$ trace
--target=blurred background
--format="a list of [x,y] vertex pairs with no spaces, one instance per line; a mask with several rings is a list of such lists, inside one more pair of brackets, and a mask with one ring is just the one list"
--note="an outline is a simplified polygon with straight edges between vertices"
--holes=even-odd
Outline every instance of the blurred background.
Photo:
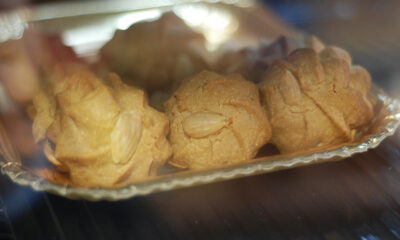
[[[340,46],[349,51],[354,59],[355,63],[365,66],[371,73],[375,81],[382,82],[382,86],[388,90],[398,87],[391,84],[397,84],[391,80],[399,78],[400,72],[396,66],[400,59],[400,1],[396,0],[387,0],[383,1],[375,0],[264,0],[260,2],[265,6],[270,8],[282,19],[286,22],[307,33],[316,35],[327,43]],[[0,9],[5,10],[11,9],[23,5],[32,5],[65,2],[69,1],[53,0],[2,0],[0,3]],[[68,2],[78,2],[78,0],[71,0]]]
[[381,1],[367,0],[328,0],[330,1],[307,0],[297,1],[279,0],[262,1],[269,6],[282,18],[287,22],[308,33],[315,34],[324,41],[342,47],[350,52],[355,62],[366,67],[374,77],[374,81],[391,89],[396,86],[391,86],[399,76],[399,72],[398,63],[400,59],[400,1],[394,0]]
[[[264,0],[259,2],[273,11],[282,19],[286,22],[307,33],[316,35],[327,43],[340,46],[349,51],[353,57],[356,64],[364,65],[371,73],[375,82],[380,82],[382,87],[394,93],[392,89],[398,89],[396,80],[400,75],[397,65],[400,59],[400,1],[396,0],[387,0],[383,1],[375,0]],[[78,2],[78,0],[71,0],[67,1],[57,0],[2,0],[0,3],[0,9],[5,10],[11,9],[23,5],[32,5],[65,2]]]

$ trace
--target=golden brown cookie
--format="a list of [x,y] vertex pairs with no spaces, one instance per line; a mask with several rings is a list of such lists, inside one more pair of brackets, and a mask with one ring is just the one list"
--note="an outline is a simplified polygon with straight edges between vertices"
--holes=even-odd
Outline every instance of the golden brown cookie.
[[271,142],[276,145],[281,152],[292,152],[350,141],[354,139],[356,132],[368,124],[373,116],[372,106],[367,97],[371,84],[369,73],[359,66],[352,66],[350,55],[342,49],[335,47],[319,47],[319,55],[314,49],[299,49],[290,54],[288,61],[277,60],[270,69],[266,72],[260,85],[263,101],[267,110],[273,132]]
[[113,74],[104,82],[88,71],[82,71],[58,82],[51,90],[43,91],[35,97],[34,102],[36,113],[34,120],[33,131],[37,141],[45,141],[45,147],[44,151],[49,160],[57,166],[60,171],[69,172],[73,184],[85,187],[99,186],[106,187],[112,187],[143,179],[151,175],[155,175],[158,168],[165,163],[172,153],[171,148],[166,138],[168,131],[168,120],[165,115],[148,106],[146,95],[143,91],[123,84],[117,75]]
[[204,69],[207,69],[207,64],[203,59],[202,55],[205,51],[204,42],[204,37],[190,29],[182,20],[172,13],[168,13],[163,15],[160,19],[152,22],[140,22],[133,25],[128,29],[124,31],[118,30],[114,36],[101,50],[101,55],[102,59],[110,69],[130,81],[129,83],[142,88],[150,92],[158,90],[168,90],[173,86],[178,86],[180,81],[197,73]]
[[179,88],[165,104],[166,112],[170,120],[170,139],[174,152],[174,156],[170,163],[176,166],[192,169],[205,169],[219,167],[237,163],[254,158],[259,148],[267,143],[271,135],[270,127],[266,113],[260,103],[257,85],[243,79],[240,75],[223,76],[207,71],[203,71],[195,76],[188,82]]

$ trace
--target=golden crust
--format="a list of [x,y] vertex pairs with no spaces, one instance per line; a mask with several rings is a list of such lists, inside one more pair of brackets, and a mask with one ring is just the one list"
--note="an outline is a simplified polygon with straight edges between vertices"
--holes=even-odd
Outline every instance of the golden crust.
[[238,75],[234,75],[225,77],[211,72],[203,71],[195,76],[188,82],[179,88],[165,104],[166,112],[170,120],[170,139],[174,152],[174,156],[170,163],[176,166],[194,169],[204,169],[218,167],[241,162],[253,158],[256,154],[259,148],[268,142],[271,132],[266,113],[260,104],[257,86]]
[[318,53],[312,49],[299,49],[295,51],[288,57],[288,61],[279,60],[266,72],[260,85],[263,100],[270,119],[273,132],[271,142],[276,145],[281,152],[294,152],[353,140],[355,133],[371,121],[373,114],[372,106],[367,97],[371,83],[370,76],[363,68],[352,66],[349,54],[345,51],[336,47],[325,47]]
[[[38,141],[47,137],[52,144],[45,144],[53,162],[60,170],[69,172],[73,184],[85,187],[99,186],[106,187],[111,187],[139,180],[155,174],[158,168],[165,163],[172,153],[170,146],[166,138],[168,131],[168,120],[166,116],[148,106],[145,93],[141,90],[124,85],[116,75],[110,75],[110,79],[105,83],[87,71],[81,71],[57,83],[47,97],[43,97],[44,93],[38,95],[35,99],[35,105],[38,109],[34,122],[34,134]],[[57,108],[52,107],[51,101],[56,102]],[[53,145],[55,149],[49,149]]]

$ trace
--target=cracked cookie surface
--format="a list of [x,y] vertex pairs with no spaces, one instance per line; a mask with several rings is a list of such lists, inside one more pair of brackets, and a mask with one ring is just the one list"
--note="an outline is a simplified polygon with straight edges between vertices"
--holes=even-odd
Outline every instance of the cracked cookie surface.
[[259,148],[267,143],[271,135],[270,127],[265,110],[261,107],[257,85],[245,80],[239,75],[222,76],[208,71],[203,71],[195,76],[189,81],[178,89],[165,104],[166,112],[170,120],[170,139],[174,152],[174,156],[170,163],[175,166],[193,169],[206,169],[224,166],[248,160],[255,156]]
[[359,66],[353,66],[350,55],[342,49],[335,47],[322,47],[311,49],[298,49],[289,56],[287,61],[278,59],[265,74],[260,85],[263,102],[267,110],[273,132],[271,142],[276,145],[282,153],[306,150],[311,148],[337,144],[353,140],[357,132],[369,123],[374,115],[372,105],[368,99],[368,94],[371,84],[371,80],[367,71]]

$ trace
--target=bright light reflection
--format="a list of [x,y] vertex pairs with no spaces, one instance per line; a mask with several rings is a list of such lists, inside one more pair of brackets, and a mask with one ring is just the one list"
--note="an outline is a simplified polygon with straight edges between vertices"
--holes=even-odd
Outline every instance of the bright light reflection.
[[215,50],[233,34],[237,30],[238,26],[238,21],[227,11],[222,9],[216,8],[211,8],[206,5],[194,4],[192,5],[188,5],[178,6],[173,9],[174,12],[185,21],[185,23],[197,30],[203,33],[206,39],[206,46],[208,50],[213,51]]
[[[77,54],[81,56],[86,56],[93,55],[108,41],[112,38],[116,29],[125,30],[135,23],[142,21],[150,21],[159,18],[162,14],[161,10],[154,9],[150,10],[119,14],[92,25],[86,25],[64,31],[62,37],[64,44],[72,47]],[[230,38],[233,33],[237,30],[239,24],[229,11],[219,8],[211,7],[204,4],[187,4],[174,7],[173,12],[180,17],[191,27],[203,33],[206,39],[206,46],[208,50],[213,51],[217,49],[220,45]]]
[[81,26],[80,27],[66,30],[62,33],[62,39],[64,44],[73,48],[76,53],[80,56],[88,56],[93,55],[108,41],[112,38],[116,29],[125,30],[134,23],[145,20],[153,20],[161,16],[162,12],[159,10],[149,10],[145,11],[126,13],[117,15],[106,19],[100,22],[96,22],[96,24]]
[[28,26],[25,21],[23,17],[20,13],[14,12],[12,12],[8,14],[4,14],[0,16],[0,42],[9,40],[10,39],[18,39],[22,37],[24,30]]
[[186,6],[175,7],[174,10],[175,14],[179,16],[181,18],[190,26],[197,27],[201,25],[209,14],[209,9],[207,6],[201,5],[184,5]]
[[131,26],[133,24],[140,21],[147,20],[152,20],[156,19],[160,17],[162,13],[161,10],[147,10],[149,11],[144,11],[129,13],[123,15],[118,18],[116,26],[118,29],[125,30]]
[[62,39],[64,44],[68,46],[72,47],[77,54],[82,56],[86,55],[90,55],[90,53],[94,52],[103,46],[107,41],[111,39],[114,33],[115,29],[114,27],[106,24],[99,23],[95,25],[84,26],[77,28],[66,30],[62,33]]

